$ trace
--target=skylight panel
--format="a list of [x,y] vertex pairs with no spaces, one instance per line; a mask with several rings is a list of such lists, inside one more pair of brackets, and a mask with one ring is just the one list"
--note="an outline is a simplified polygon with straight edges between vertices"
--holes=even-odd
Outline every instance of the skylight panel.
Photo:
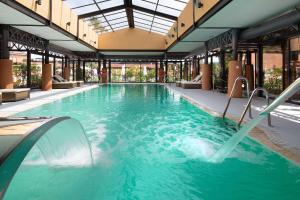
[[156,8],[156,3],[153,3],[148,1],[138,0],[132,0],[133,5],[134,5],[146,8],[151,10],[155,10]]
[[68,5],[69,5],[69,7],[73,9],[74,8],[81,7],[87,5],[94,4],[94,1],[92,0],[83,0],[85,1],[79,0],[67,0],[63,1]]
[[158,6],[156,11],[163,13],[169,14],[170,15],[179,17],[178,16],[180,15],[181,11],[179,10],[177,10],[170,8],[159,5]]
[[100,9],[104,10],[103,9],[111,8],[112,7],[119,6],[124,4],[124,1],[122,0],[111,0],[107,1],[103,1],[99,3],[98,4],[100,8]]
[[155,16],[154,21],[155,23],[159,23],[164,25],[171,26],[173,25],[175,21],[172,21],[165,18],[160,18],[162,17]]
[[96,5],[94,4],[91,5],[82,7],[73,9],[74,12],[78,15],[84,14],[96,11],[98,11],[98,9]]
[[152,21],[145,20],[138,18],[136,18],[135,16],[134,21],[137,22],[149,25],[150,27],[152,23]]
[[183,10],[185,8],[186,4],[184,1],[170,0],[159,0],[159,5],[161,5],[165,6],[179,10]]
[[150,21],[152,21],[154,16],[152,15],[146,14],[139,12],[138,12],[134,10],[133,13],[134,13],[134,17],[139,17],[137,18],[144,19]]

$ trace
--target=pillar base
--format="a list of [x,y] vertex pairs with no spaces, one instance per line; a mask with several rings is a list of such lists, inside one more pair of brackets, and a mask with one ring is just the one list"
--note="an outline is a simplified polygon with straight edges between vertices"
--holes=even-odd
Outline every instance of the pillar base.
[[42,67],[42,88],[40,88],[44,91],[47,91],[52,89],[52,68],[51,64],[43,64]]
[[0,89],[13,89],[13,76],[12,61],[9,59],[0,59]]
[[212,70],[210,65],[208,64],[203,64],[201,68],[202,72],[202,89],[205,90],[211,90],[212,88],[212,83],[211,85],[212,79],[211,74]]
[[[228,67],[229,65],[228,72],[228,88],[227,95],[230,96],[231,91],[233,87],[235,81],[237,77],[242,76],[242,65],[241,61],[231,60],[233,61],[229,61]],[[242,96],[242,81],[238,81],[236,84],[232,97],[235,98],[241,98]]]

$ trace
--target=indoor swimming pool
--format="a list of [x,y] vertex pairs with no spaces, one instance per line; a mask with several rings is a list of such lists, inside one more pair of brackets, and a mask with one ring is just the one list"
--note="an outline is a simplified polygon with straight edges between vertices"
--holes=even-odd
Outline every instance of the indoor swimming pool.
[[[108,200],[124,199],[133,200],[173,200],[196,199],[210,200],[271,199],[276,200],[300,198],[300,167],[248,137],[244,139],[224,162],[214,163],[208,161],[235,132],[235,123],[229,120],[224,121],[220,118],[215,117],[193,105],[176,93],[160,85],[154,84],[113,84],[103,86],[48,104],[18,114],[18,116],[69,116],[80,121],[86,133],[85,137],[74,133],[70,138],[71,132],[65,127],[56,127],[57,137],[43,138],[29,153],[15,175],[7,191],[4,199],[9,200],[21,199],[50,200],[76,199],[85,200],[101,199]],[[39,151],[44,148],[48,151]]]

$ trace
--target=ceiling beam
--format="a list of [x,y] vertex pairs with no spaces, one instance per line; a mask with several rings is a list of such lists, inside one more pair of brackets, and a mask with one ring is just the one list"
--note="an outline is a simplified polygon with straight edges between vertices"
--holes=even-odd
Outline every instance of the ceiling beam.
[[132,9],[133,9],[143,12],[150,14],[151,14],[165,18],[172,20],[176,20],[175,21],[179,18],[175,16],[174,16],[164,13],[159,12],[152,10],[142,7],[134,5],[132,5]]
[[125,9],[125,6],[123,5],[119,5],[121,6],[117,6],[105,9],[92,12],[80,15],[77,17],[80,19],[91,17],[98,15],[107,13],[123,9]]
[[124,0],[124,4],[126,8],[125,10],[126,10],[127,19],[129,27],[130,28],[134,28],[134,20],[133,13],[132,4],[132,0]]

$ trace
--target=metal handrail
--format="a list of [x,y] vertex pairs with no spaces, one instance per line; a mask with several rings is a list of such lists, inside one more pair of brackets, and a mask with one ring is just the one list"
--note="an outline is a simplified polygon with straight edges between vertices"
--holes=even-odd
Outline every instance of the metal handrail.
[[[239,128],[245,116],[248,109],[249,109],[249,112],[251,112],[251,103],[255,94],[259,91],[263,91],[264,92],[267,106],[269,106],[270,103],[269,94],[265,88],[263,88],[259,87],[254,90],[253,91],[244,110],[238,123]],[[272,126],[271,123],[271,116],[269,112],[268,117],[268,125],[271,126]],[[252,118],[252,116],[249,117]]]
[[[242,80],[244,80],[246,82],[247,92],[247,96],[249,99],[250,95],[249,84],[248,79],[242,76],[240,76],[236,78],[230,94],[230,96],[228,100],[227,104],[223,113],[223,120],[225,117],[230,104],[232,97],[236,87],[237,81]],[[249,110],[249,116],[251,119],[252,115],[251,110]]]

